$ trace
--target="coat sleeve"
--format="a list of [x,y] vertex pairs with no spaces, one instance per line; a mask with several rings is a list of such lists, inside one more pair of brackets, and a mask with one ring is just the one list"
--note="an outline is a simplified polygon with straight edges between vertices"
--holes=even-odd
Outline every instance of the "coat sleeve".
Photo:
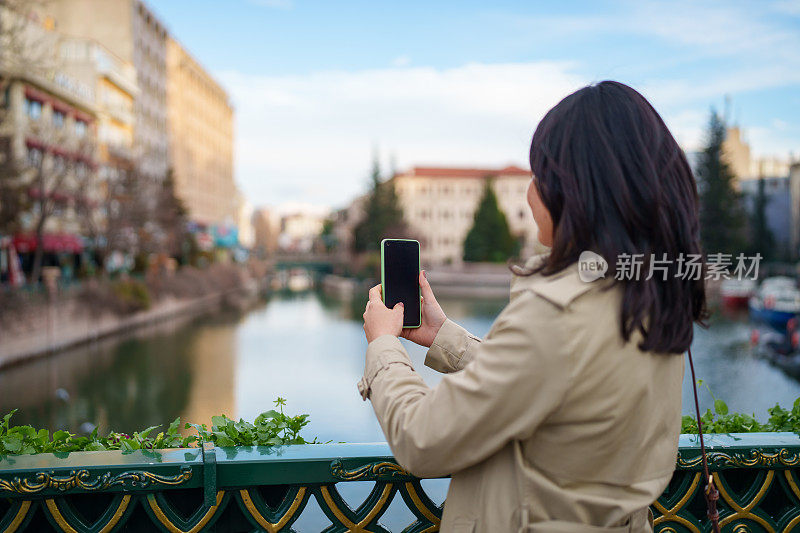
[[430,389],[413,369],[407,354],[397,338],[383,335],[369,344],[367,354],[366,371],[360,387],[363,397],[369,397],[394,456],[405,469],[421,477],[436,477],[454,473],[488,458],[512,440],[529,438],[541,423],[558,407],[569,386],[571,366],[567,360],[568,351],[562,348],[563,335],[558,332],[558,314],[554,307],[532,293],[528,292],[518,296],[504,309],[483,341],[475,344],[473,361],[461,371],[446,375],[436,387]]
[[473,359],[476,346],[481,342],[480,338],[470,334],[467,330],[447,318],[439,330],[432,344],[427,353],[424,364],[429,367],[440,372],[449,373],[461,370]]

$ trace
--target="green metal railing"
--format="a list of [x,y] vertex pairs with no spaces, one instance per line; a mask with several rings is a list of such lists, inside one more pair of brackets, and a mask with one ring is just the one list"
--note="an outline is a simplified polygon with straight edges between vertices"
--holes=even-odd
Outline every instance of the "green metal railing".
[[[365,444],[307,445],[276,447],[199,448],[129,452],[82,452],[0,457],[0,532],[49,531],[108,533],[112,531],[219,532],[270,531],[384,531],[431,532],[439,529],[442,508],[425,491],[421,482],[396,464],[386,443]],[[719,507],[723,531],[792,531],[800,521],[800,438],[791,432],[708,436],[709,462],[720,491]],[[694,436],[683,435],[681,439],[675,474],[666,491],[652,506],[657,532],[708,531],[701,485],[699,446]],[[367,485],[356,505],[348,505],[358,481]]]

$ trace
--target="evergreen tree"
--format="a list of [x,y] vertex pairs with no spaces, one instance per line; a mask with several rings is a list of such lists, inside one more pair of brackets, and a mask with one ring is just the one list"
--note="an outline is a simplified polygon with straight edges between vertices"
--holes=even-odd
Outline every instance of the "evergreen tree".
[[716,112],[712,109],[706,147],[700,154],[696,171],[699,189],[700,205],[701,238],[705,253],[741,253],[744,244],[743,233],[745,218],[740,193],[733,187],[736,177],[723,157],[722,146],[726,133],[725,124]]
[[407,230],[393,183],[389,181],[384,182],[381,178],[379,162],[376,155],[374,159],[369,193],[364,204],[364,215],[361,221],[354,228],[354,252],[379,251],[381,239],[406,236]]
[[492,187],[492,180],[487,178],[483,195],[474,216],[473,225],[466,236],[463,246],[463,260],[470,262],[486,261],[493,262],[505,262],[519,251],[519,242],[510,232],[509,226],[505,215],[499,207],[496,195]]
[[753,211],[751,217],[751,233],[750,254],[760,253],[763,258],[768,259],[772,257],[774,245],[774,237],[768,225],[766,213],[767,201],[764,177],[759,177],[757,192],[753,200]]
[[155,218],[160,231],[159,247],[158,251],[166,253],[174,257],[180,257],[183,250],[183,244],[187,237],[188,210],[182,200],[177,196],[176,192],[173,169],[169,169],[165,178],[159,187],[155,212]]

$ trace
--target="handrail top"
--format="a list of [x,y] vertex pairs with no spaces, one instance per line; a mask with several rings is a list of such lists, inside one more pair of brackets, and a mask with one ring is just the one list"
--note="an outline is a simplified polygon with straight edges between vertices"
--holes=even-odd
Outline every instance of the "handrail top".
[[[201,448],[177,448],[150,451],[138,450],[130,452],[110,451],[94,451],[38,454],[32,455],[0,455],[0,471],[18,470],[30,470],[84,468],[95,470],[103,468],[133,468],[137,467],[154,468],[182,465],[200,465],[204,462]],[[394,461],[392,451],[386,442],[348,443],[268,446],[213,447],[218,464],[313,462],[328,463],[334,460]],[[789,432],[766,433],[709,434],[706,439],[706,446],[709,451],[764,449],[787,449],[800,452],[800,435]],[[692,456],[700,448],[697,435],[683,434],[679,440],[679,454]]]
[[118,450],[104,451],[91,451],[46,453],[26,455],[0,455],[0,471],[7,470],[39,470],[56,467],[60,469],[81,468],[89,468],[94,469],[118,467],[122,468],[151,467],[162,465],[166,466],[203,464],[202,450],[198,448],[172,448],[155,450],[139,450],[124,452]]

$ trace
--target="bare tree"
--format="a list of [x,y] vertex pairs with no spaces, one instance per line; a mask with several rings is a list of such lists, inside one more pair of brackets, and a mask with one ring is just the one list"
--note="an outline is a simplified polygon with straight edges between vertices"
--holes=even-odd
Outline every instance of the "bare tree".
[[[43,39],[42,35],[47,32],[42,26],[43,22],[42,17],[48,3],[48,0],[0,0],[0,98],[4,98],[7,89],[12,81],[24,75],[28,77],[43,77],[57,65],[58,60],[54,50],[54,39]],[[9,107],[4,105],[0,109],[0,125],[8,119]]]
[[57,60],[52,39],[43,39],[42,34],[46,32],[42,26],[41,14],[47,4],[46,0],[0,0],[0,232],[10,233],[19,229],[21,215],[30,209],[31,203],[27,195],[28,186],[21,178],[22,166],[12,158],[12,148],[9,140],[13,132],[12,109],[8,90],[14,80],[24,77],[44,77],[48,71],[53,69]]
[[[89,163],[93,158],[94,146],[90,136],[77,137],[65,126],[59,126],[51,121],[41,121],[33,125],[33,132],[41,142],[41,147],[29,147],[26,161],[18,164],[23,168],[24,181],[28,184],[32,203],[33,229],[37,242],[33,263],[31,280],[38,280],[41,269],[44,250],[43,239],[46,225],[49,219],[55,215],[62,215],[65,210],[73,209],[77,215],[81,209],[75,208],[85,196],[87,190],[93,186],[95,175]],[[59,147],[57,151],[52,148]]]
[[140,180],[140,174],[133,168],[119,169],[118,175],[108,177],[106,181],[106,196],[105,200],[106,210],[106,245],[107,251],[126,250],[135,251],[138,243],[137,228],[142,227],[147,220],[147,209],[141,200],[137,190],[137,184]]

